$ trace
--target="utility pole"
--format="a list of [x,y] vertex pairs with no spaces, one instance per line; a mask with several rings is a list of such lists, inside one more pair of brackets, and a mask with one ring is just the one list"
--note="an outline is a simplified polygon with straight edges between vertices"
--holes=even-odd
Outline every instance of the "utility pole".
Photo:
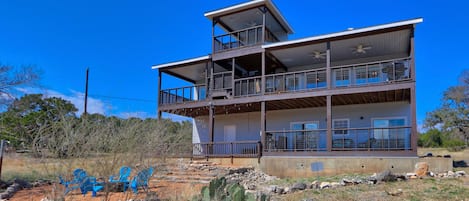
[[4,148],[5,140],[1,140],[0,143],[0,181],[1,179],[2,166],[3,158],[3,152]]
[[86,71],[86,75],[85,90],[85,94],[84,107],[84,111],[83,115],[85,116],[87,115],[87,111],[88,95],[88,82],[89,72],[89,68],[87,68]]

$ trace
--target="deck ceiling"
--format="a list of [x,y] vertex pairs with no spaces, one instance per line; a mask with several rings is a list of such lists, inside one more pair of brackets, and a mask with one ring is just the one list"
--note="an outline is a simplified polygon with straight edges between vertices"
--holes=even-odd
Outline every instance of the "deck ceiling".
[[[399,89],[397,90],[382,91],[376,92],[362,93],[348,94],[332,96],[332,106],[362,104],[367,104],[389,102],[393,102],[410,101],[410,89]],[[276,110],[295,109],[317,107],[326,107],[326,96],[318,96],[316,97],[311,97],[294,99],[276,100],[266,102],[266,110],[269,111]],[[252,103],[235,104],[220,106],[215,106],[215,115],[251,112],[257,112],[261,110],[260,102],[254,102]],[[190,108],[180,108],[172,110],[162,111],[189,117],[204,116],[209,116],[209,106],[202,106],[204,107]]]
[[[367,62],[378,60],[407,57],[410,51],[410,43],[411,29],[404,29],[395,31],[370,35],[366,35],[362,36],[331,41],[331,62],[332,66]],[[327,46],[326,45],[326,41],[317,41],[319,42],[300,45],[293,47],[287,47],[280,49],[270,51],[270,53],[286,66],[291,67],[320,64],[325,64],[321,67],[325,67],[326,59],[325,54]],[[354,51],[358,45],[362,45],[365,47],[371,47],[371,49],[365,49],[366,53],[358,53]],[[322,58],[315,58],[313,52],[317,51],[323,53]]]

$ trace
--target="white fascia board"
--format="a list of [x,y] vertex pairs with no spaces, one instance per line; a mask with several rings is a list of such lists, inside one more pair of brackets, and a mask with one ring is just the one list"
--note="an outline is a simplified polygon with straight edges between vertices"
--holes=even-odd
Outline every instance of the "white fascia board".
[[378,30],[383,29],[396,27],[419,23],[423,22],[423,18],[418,18],[416,19],[415,19],[403,21],[392,23],[375,26],[345,31],[322,35],[304,38],[295,40],[280,42],[264,45],[262,45],[262,48],[266,49],[270,48],[299,43],[308,42],[312,41],[319,40],[336,37],[361,33]]
[[264,2],[264,0],[254,0],[245,3],[239,4],[229,7],[228,7],[221,9],[205,13],[204,16],[209,18],[213,18],[212,17],[226,12],[233,11],[239,9],[243,9],[241,8],[248,7],[254,5],[256,5],[260,3]]
[[204,56],[190,59],[179,61],[168,63],[157,65],[152,66],[152,69],[159,69],[167,67],[181,65],[194,62],[206,60],[211,58],[210,55],[206,55],[208,56]]

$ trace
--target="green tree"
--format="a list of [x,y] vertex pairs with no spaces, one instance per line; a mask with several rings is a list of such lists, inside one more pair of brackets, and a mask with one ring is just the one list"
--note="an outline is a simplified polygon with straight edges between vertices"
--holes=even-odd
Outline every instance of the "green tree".
[[428,113],[425,122],[425,126],[429,128],[440,128],[443,132],[451,134],[454,138],[458,138],[464,141],[468,146],[469,141],[469,70],[465,70],[460,77],[460,84],[456,86],[449,87],[445,92],[442,100],[441,107],[433,111]]
[[53,97],[46,98],[41,94],[30,94],[24,96],[19,99],[15,99],[9,106],[6,111],[0,115],[1,125],[4,129],[1,129],[1,136],[11,141],[17,147],[21,145],[23,146],[19,148],[29,148],[35,140],[40,129],[45,129],[53,123],[65,118],[62,117],[71,118],[75,118],[75,112],[79,110],[70,102],[61,98]]

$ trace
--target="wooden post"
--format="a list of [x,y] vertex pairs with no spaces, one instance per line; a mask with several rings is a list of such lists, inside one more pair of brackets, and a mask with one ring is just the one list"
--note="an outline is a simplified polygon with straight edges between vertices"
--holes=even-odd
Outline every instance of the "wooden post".
[[326,56],[326,77],[327,89],[331,89],[331,78],[332,80],[331,71],[331,59],[330,46],[330,42],[327,42],[326,47],[327,45]]
[[326,99],[327,99],[326,104],[327,116],[326,120],[327,128],[327,151],[332,151],[332,113],[331,108],[332,102],[331,98],[332,99],[331,95],[328,95]]
[[1,181],[2,166],[3,159],[3,155],[5,140],[1,140],[0,143],[0,179]]
[[414,34],[415,24],[411,32],[410,41],[410,55],[411,59],[410,64],[410,71],[412,80],[414,81],[410,90],[410,99],[411,115],[411,148],[413,153],[417,154],[418,138],[417,128],[416,111],[416,87],[415,83],[416,79],[415,60],[414,36]]
[[264,95],[265,94],[265,90],[266,80],[265,75],[266,69],[265,71],[266,66],[264,65],[266,65],[265,58],[266,55],[265,50],[262,50],[261,59],[261,69],[262,67],[261,72],[261,95]]
[[209,143],[210,145],[208,150],[209,152],[209,154],[213,154],[213,150],[214,134],[214,107],[211,102],[209,108],[209,138],[210,142]]
[[158,69],[158,78],[157,83],[158,81],[157,85],[158,91],[157,99],[158,97],[157,104],[157,117],[160,121],[162,118],[162,113],[159,108],[160,104],[161,105],[162,98],[161,94],[162,96],[161,88],[162,78],[162,74],[161,70]]
[[87,111],[88,95],[88,88],[89,68],[86,69],[86,74],[85,89],[85,93],[84,108],[84,113],[83,113],[85,117],[87,115]]
[[[266,103],[267,102],[263,101],[261,103],[261,130],[260,134],[261,142],[261,147],[264,147],[265,143],[266,131]],[[263,152],[262,151],[260,148],[259,153],[259,154]]]

